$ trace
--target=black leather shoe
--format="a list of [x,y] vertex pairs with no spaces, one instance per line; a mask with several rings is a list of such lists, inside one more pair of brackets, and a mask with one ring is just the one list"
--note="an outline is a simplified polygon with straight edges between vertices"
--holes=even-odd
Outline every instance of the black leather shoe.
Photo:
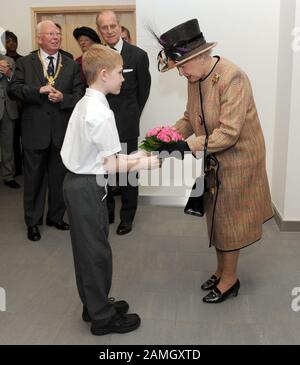
[[21,187],[20,184],[19,184],[14,180],[8,180],[10,181],[5,181],[4,184],[9,187],[13,189],[19,189]]
[[122,221],[121,221],[117,229],[116,233],[119,235],[124,235],[128,233],[132,230],[132,223],[126,223]]
[[203,302],[208,303],[218,303],[223,301],[232,296],[236,297],[238,294],[239,289],[240,287],[240,283],[238,279],[235,284],[233,286],[223,293],[221,293],[219,289],[216,287],[207,295],[203,298]]
[[217,286],[220,281],[220,278],[218,278],[214,275],[213,274],[210,278],[201,285],[201,289],[204,290],[210,290],[214,288],[216,286]]
[[33,225],[35,226],[29,227],[27,229],[27,236],[29,240],[34,241],[39,241],[41,239],[41,235],[39,231],[39,227],[38,229],[37,225]]
[[[125,301],[123,300],[117,301],[116,302],[114,298],[109,298],[109,299],[112,303],[113,304],[115,309],[118,314],[123,315],[127,313],[129,309],[129,304]],[[84,305],[83,307],[82,318],[84,322],[90,322],[91,320],[87,309]]]
[[111,333],[127,333],[132,331],[136,329],[140,326],[141,321],[140,317],[136,314],[127,314],[123,315],[117,314],[111,318],[109,322],[103,325],[101,322],[93,322],[91,326],[91,330],[92,334],[97,335],[103,335]]
[[69,224],[68,224],[62,220],[57,222],[54,222],[48,219],[47,218],[46,223],[48,226],[52,226],[58,229],[58,230],[62,230],[64,231],[69,230]]

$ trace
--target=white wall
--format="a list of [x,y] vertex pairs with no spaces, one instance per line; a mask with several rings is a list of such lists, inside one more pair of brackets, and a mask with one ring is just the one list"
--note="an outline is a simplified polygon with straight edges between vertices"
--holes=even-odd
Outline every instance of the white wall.
[[267,150],[267,170],[271,183],[272,175],[273,145],[274,135],[277,74],[278,37],[280,0],[184,0],[136,0],[137,14],[137,40],[139,45],[149,53],[151,64],[151,70],[153,82],[150,97],[143,115],[142,133],[155,125],[170,124],[182,115],[185,108],[186,96],[186,80],[179,78],[176,69],[160,75],[157,71],[156,57],[159,49],[156,41],[150,36],[146,25],[150,25],[159,35],[172,27],[191,18],[198,18],[200,27],[208,41],[217,41],[218,45],[214,52],[230,59],[244,69],[250,77],[261,122],[265,137]]
[[284,216],[285,197],[288,152],[288,148],[290,121],[290,108],[293,61],[293,54],[291,46],[291,30],[294,25],[295,11],[295,1],[281,1],[281,16],[279,28],[279,53],[282,57],[279,57],[278,68],[277,98],[276,107],[275,130],[274,137],[274,153],[272,195],[273,201],[278,211]]
[[[285,123],[286,119],[280,120],[285,129],[288,128],[288,143],[283,146],[278,146],[279,151],[283,151],[287,150],[286,181],[284,199],[284,204],[283,215],[285,219],[291,221],[295,220],[300,221],[300,196],[299,192],[300,180],[299,155],[300,137],[300,75],[300,32],[300,1],[296,0],[296,10],[290,26],[290,31],[293,29],[292,24],[299,29],[298,34],[298,49],[293,51],[291,57],[293,65],[291,69],[287,70],[282,69],[281,71],[283,75],[289,72],[291,73],[290,112],[288,123]],[[286,6],[285,1],[283,6]],[[291,46],[291,39],[289,43]]]
[[[298,157],[299,155],[300,131],[299,117],[300,115],[300,105],[299,101],[300,95],[300,0],[295,0],[285,1],[281,0],[281,16],[280,27],[278,77],[274,146],[273,175],[272,197],[275,206],[282,218],[287,221],[300,221],[300,195],[298,191],[300,184],[300,173]],[[292,34],[294,28],[298,27],[298,39],[295,39]],[[293,50],[293,45],[296,40],[299,50]]]
[[24,55],[29,53],[32,49],[31,22],[31,7],[47,7],[78,6],[99,5],[99,7],[103,4],[108,5],[119,4],[117,5],[128,4],[135,4],[135,0],[89,0],[87,1],[81,0],[12,0],[1,0],[0,13],[0,27],[11,30],[18,36],[19,44],[19,53]]

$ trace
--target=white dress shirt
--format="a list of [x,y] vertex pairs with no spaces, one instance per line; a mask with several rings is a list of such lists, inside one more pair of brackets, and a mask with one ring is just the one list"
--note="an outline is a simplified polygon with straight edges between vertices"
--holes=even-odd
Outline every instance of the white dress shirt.
[[123,41],[121,37],[120,38],[119,40],[113,48],[119,53],[121,53],[123,45]]
[[55,71],[56,69],[56,68],[58,57],[58,52],[52,55],[47,54],[43,49],[40,49],[40,54],[44,67],[45,70],[49,69],[48,68],[49,62],[50,64],[50,59],[48,59],[48,56],[52,56],[53,57],[54,69]]
[[103,166],[103,159],[121,151],[121,147],[113,112],[110,108],[106,98],[104,94],[93,89],[87,88],[85,96],[77,103],[70,118],[67,129],[61,152],[61,156],[64,164],[69,171],[78,174],[93,174],[95,175],[108,173]]

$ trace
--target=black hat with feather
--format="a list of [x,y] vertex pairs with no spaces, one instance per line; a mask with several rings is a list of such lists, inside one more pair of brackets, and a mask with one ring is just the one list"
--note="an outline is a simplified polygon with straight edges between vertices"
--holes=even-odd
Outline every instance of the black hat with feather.
[[191,19],[171,29],[158,37],[152,32],[160,44],[164,48],[158,53],[159,69],[162,73],[178,66],[216,46],[217,42],[207,43],[203,34],[200,30],[199,24],[197,19]]

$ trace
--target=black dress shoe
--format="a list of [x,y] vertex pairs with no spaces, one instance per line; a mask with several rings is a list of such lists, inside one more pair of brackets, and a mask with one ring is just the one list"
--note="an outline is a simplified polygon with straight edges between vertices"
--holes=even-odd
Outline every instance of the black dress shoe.
[[52,226],[58,229],[58,230],[62,230],[64,231],[69,230],[69,224],[68,224],[62,220],[57,222],[54,222],[48,219],[47,218],[46,223],[48,226]]
[[132,223],[126,223],[122,221],[121,221],[118,227],[116,232],[117,232],[118,235],[124,235],[128,233],[132,230]]
[[10,181],[5,181],[4,184],[9,187],[13,189],[19,189],[21,187],[20,184],[19,184],[14,180],[8,180]]
[[216,286],[217,286],[220,281],[220,278],[218,278],[214,275],[213,274],[210,278],[201,285],[201,289],[204,290],[210,290],[214,288]]
[[33,225],[35,226],[29,227],[27,229],[27,236],[29,240],[33,241],[37,241],[41,239],[41,234],[40,236],[39,227],[38,229],[37,225]]
[[111,333],[127,333],[132,331],[136,329],[140,326],[141,318],[136,314],[125,314],[123,315],[117,314],[111,318],[108,323],[102,324],[104,322],[92,322],[91,329],[92,334],[97,335],[103,335]]
[[235,284],[233,286],[223,293],[221,293],[219,289],[216,287],[207,295],[203,298],[203,302],[208,303],[218,303],[223,301],[232,296],[236,297],[238,294],[239,289],[240,287],[240,283],[238,279]]
[[[109,298],[109,299],[114,306],[115,309],[118,314],[123,315],[127,313],[129,309],[129,304],[125,301],[123,300],[117,301],[116,302],[114,298]],[[90,316],[86,307],[84,306],[83,305],[82,319],[86,322],[90,322],[91,320]]]

